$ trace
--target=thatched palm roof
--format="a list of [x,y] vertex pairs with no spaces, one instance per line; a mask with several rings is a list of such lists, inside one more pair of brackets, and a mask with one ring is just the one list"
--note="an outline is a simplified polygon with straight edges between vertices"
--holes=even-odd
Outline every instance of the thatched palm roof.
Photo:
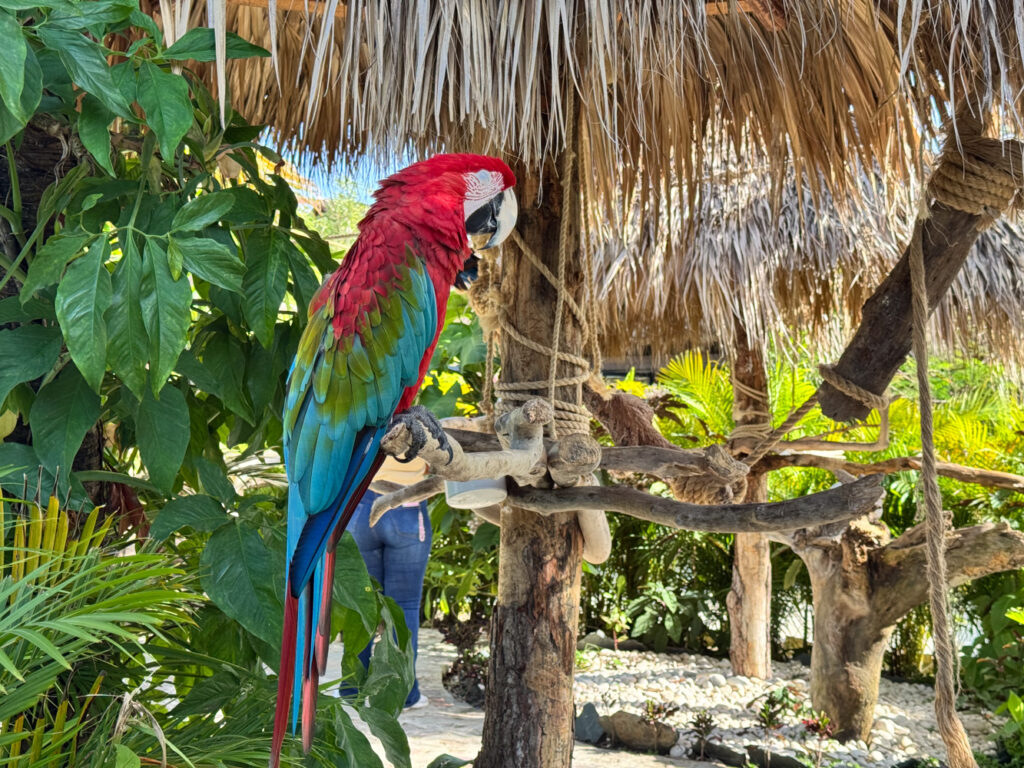
[[[214,0],[191,9],[191,24],[214,21],[274,51],[276,58],[228,62],[227,79],[233,104],[251,119],[268,123],[282,142],[332,163],[370,154],[390,158],[445,149],[498,152],[535,172],[563,148],[566,108],[578,96],[581,114],[581,157],[593,228],[609,228],[621,242],[631,219],[644,221],[645,231],[629,243],[643,245],[619,264],[609,306],[611,335],[640,327],[638,318],[687,328],[693,339],[722,331],[735,309],[756,337],[787,323],[833,340],[892,262],[905,239],[890,232],[884,200],[866,186],[860,168],[873,168],[887,189],[897,189],[916,173],[920,145],[964,102],[998,109],[1001,130],[1020,133],[1024,74],[1024,0],[760,0],[627,2],[623,0]],[[1001,277],[976,253],[949,304],[946,337],[980,326],[993,342],[1019,330],[1011,272]],[[704,169],[730,163],[745,173],[756,157],[764,175],[692,218],[674,212],[699,209]],[[166,17],[187,0],[150,0]],[[979,302],[984,281],[1003,314]],[[788,183],[792,192],[779,207],[768,205]],[[999,226],[1005,243],[1017,232]]]
[[[835,195],[859,188],[848,170],[854,162],[901,175],[912,162],[918,124],[928,127],[953,95],[960,100],[966,88],[1005,107],[1013,123],[1024,75],[1016,25],[1024,15],[1024,0],[963,3],[952,0],[761,0],[630,2],[610,0],[439,0],[435,2],[372,0],[210,0],[215,17],[225,16],[228,28],[276,52],[276,66],[268,59],[228,63],[228,79],[233,103],[252,119],[270,124],[284,143],[334,162],[370,153],[389,157],[444,148],[495,151],[535,169],[562,149],[568,94],[578,92],[585,120],[584,166],[593,185],[591,199],[611,203],[638,186],[657,201],[692,190],[705,164],[695,146],[746,154],[756,148],[779,173],[789,165]],[[193,23],[206,23],[206,7],[193,9]]]
[[[913,212],[912,195],[887,190],[875,174],[860,174],[860,205],[851,209],[838,208],[826,195],[813,204],[790,177],[778,201],[767,173],[718,175],[700,188],[694,219],[700,222],[689,239],[670,249],[638,221],[618,231],[598,232],[602,266],[599,316],[604,319],[603,348],[614,354],[636,354],[649,349],[657,361],[691,346],[718,344],[731,349],[739,326],[754,344],[811,345],[824,361],[839,352],[858,321],[861,306],[900,257],[909,237]],[[948,294],[936,309],[933,325],[936,341],[947,349],[981,351],[1024,370],[1024,226],[1002,218],[982,233]]]

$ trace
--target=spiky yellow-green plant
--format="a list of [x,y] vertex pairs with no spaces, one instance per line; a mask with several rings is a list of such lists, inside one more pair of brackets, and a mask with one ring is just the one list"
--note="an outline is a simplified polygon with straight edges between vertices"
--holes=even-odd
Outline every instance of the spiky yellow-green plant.
[[45,506],[37,501],[14,503],[0,500],[0,763],[11,768],[65,768],[92,761],[91,747],[104,739],[93,739],[101,715],[116,705],[111,692],[117,690],[117,680],[104,687],[104,668],[140,663],[146,641],[161,635],[163,628],[188,621],[186,603],[195,597],[186,590],[183,573],[162,553],[121,551],[105,544],[112,518],[101,519],[98,507],[82,519],[51,497]]

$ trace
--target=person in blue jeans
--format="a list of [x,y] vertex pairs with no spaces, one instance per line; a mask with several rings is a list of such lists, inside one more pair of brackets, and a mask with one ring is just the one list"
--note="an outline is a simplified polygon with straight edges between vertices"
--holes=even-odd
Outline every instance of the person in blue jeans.
[[[357,507],[348,526],[364,559],[369,574],[381,584],[383,594],[393,599],[403,612],[406,624],[410,632],[415,664],[418,641],[422,588],[432,540],[432,531],[426,502],[418,502],[398,507],[388,512],[371,528],[369,522],[372,505],[379,495],[368,489]],[[403,466],[389,457],[375,478],[407,485],[422,478],[426,467],[425,463],[419,462],[420,466]],[[417,679],[405,701],[405,708],[424,706],[428,703],[421,695]],[[358,654],[364,668],[368,668],[373,645],[372,641]]]

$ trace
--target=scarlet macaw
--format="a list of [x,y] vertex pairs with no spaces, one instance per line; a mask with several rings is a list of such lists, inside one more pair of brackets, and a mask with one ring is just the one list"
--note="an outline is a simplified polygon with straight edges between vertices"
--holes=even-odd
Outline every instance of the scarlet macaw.
[[270,766],[277,767],[291,703],[293,732],[301,709],[303,748],[311,747],[318,680],[325,670],[329,633],[335,547],[356,506],[384,458],[378,447],[394,416],[408,410],[420,388],[443,324],[449,293],[472,256],[469,236],[490,236],[483,248],[495,246],[509,235],[518,215],[513,173],[503,161],[481,155],[449,154],[418,162],[382,181],[374,202],[358,226],[360,234],[337,271],[328,277],[313,299],[288,381],[284,413],[284,454],[288,480],[287,567],[284,626]]

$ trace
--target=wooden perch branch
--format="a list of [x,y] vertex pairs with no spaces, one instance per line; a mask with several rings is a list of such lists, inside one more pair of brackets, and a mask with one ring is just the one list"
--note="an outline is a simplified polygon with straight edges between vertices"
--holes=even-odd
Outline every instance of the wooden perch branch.
[[875,505],[882,495],[881,478],[872,476],[823,492],[784,502],[729,505],[695,505],[660,497],[631,488],[617,487],[587,487],[546,490],[519,488],[511,490],[510,497],[517,506],[543,514],[585,509],[615,511],[671,527],[714,532],[767,532],[802,528],[855,518],[864,515]]
[[[1007,522],[983,524],[955,530],[946,539],[947,576],[951,588],[990,574],[1024,567],[1024,533],[1012,529]],[[887,586],[893,588],[887,593],[890,599],[875,607],[883,613],[878,620],[884,621],[891,616],[893,622],[915,606],[927,600],[927,580],[914,576],[925,572],[926,558],[923,524],[909,530],[885,546],[871,553],[878,576],[874,587],[877,592],[885,591]]]
[[[669,447],[640,445],[620,447],[606,447],[601,450],[601,457],[598,468],[614,472],[648,474],[667,481],[680,477],[707,476],[725,483],[731,483],[743,478],[750,469],[747,465],[732,458],[723,446],[717,445],[710,446],[706,449],[684,449]],[[457,440],[466,452],[493,451],[500,448],[497,438],[492,434],[460,429],[447,429],[449,436]],[[550,451],[551,441],[546,441]]]
[[[435,437],[428,433],[425,444],[417,454],[430,465],[432,473],[446,480],[462,481],[509,476],[521,484],[534,482],[545,474],[543,428],[553,417],[552,407],[546,401],[534,399],[499,419],[494,427],[509,434],[509,449],[466,453],[459,442],[453,439],[448,440],[451,456]],[[412,447],[413,435],[408,423],[399,422],[382,438],[381,447],[386,453],[397,456],[404,455]]]
[[411,485],[403,486],[387,481],[375,481],[371,483],[371,489],[383,495],[374,501],[369,519],[369,524],[372,528],[386,512],[404,504],[412,502],[420,502],[444,491],[444,480],[435,476],[429,476]]
[[[921,461],[919,457],[897,457],[877,462],[862,464],[831,457],[800,453],[785,453],[766,456],[758,465],[769,471],[791,466],[798,466],[820,468],[835,472],[846,472],[855,476],[864,476],[876,474],[886,474],[909,470],[919,470]],[[938,462],[937,467],[940,475],[964,482],[990,487],[1007,489],[1024,493],[1024,476],[991,470],[980,469],[947,462]]]

